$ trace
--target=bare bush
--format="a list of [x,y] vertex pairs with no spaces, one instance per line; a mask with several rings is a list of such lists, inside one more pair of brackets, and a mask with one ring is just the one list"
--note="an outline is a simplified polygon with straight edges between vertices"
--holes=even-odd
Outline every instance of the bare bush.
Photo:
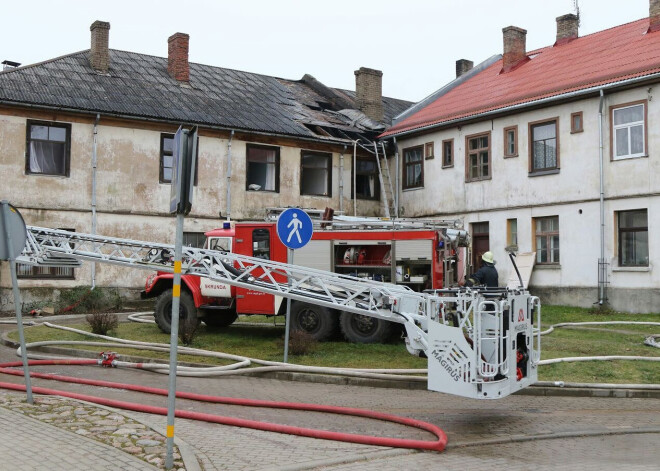
[[85,319],[91,327],[93,333],[103,335],[107,335],[111,331],[117,329],[119,322],[117,315],[112,313],[97,312],[97,313],[88,314]]
[[308,332],[301,330],[294,330],[290,333],[289,340],[289,353],[293,355],[305,355],[315,352],[319,342]]

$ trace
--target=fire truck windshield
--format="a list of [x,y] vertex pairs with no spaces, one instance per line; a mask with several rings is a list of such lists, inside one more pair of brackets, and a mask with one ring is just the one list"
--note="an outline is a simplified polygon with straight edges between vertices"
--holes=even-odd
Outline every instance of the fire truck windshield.
[[228,237],[214,237],[207,239],[206,245],[205,243],[205,248],[212,250],[222,251],[227,252],[231,252],[232,246],[232,239]]

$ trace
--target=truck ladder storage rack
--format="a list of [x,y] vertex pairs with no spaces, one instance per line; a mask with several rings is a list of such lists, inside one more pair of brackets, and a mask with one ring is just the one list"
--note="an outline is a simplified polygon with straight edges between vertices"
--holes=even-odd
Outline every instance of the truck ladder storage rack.
[[[402,324],[406,331],[406,347],[411,354],[428,357],[428,389],[469,397],[490,399],[504,397],[537,381],[537,364],[540,358],[540,301],[522,289],[479,290],[466,288],[441,290],[428,293],[417,293],[404,286],[395,285],[221,251],[182,247],[182,273],[193,275],[355,314],[374,317]],[[149,270],[173,272],[174,245],[131,240],[28,226],[26,246],[16,262],[34,265],[76,264],[81,260],[107,263]]]

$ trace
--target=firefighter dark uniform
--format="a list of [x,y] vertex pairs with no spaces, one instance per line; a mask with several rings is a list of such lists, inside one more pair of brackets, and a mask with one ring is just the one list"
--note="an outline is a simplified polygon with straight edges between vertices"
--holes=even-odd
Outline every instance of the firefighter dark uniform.
[[465,285],[466,286],[484,285],[489,288],[494,288],[499,286],[498,277],[498,273],[495,267],[495,262],[491,252],[485,252],[482,256],[482,265],[477,272],[473,274],[466,280]]

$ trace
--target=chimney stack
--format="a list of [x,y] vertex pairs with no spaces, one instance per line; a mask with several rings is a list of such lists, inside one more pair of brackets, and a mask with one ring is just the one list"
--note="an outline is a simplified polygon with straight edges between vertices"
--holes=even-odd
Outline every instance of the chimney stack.
[[502,72],[505,73],[513,69],[522,61],[527,58],[526,53],[526,30],[514,26],[503,28],[503,65]]
[[384,113],[382,101],[382,71],[362,67],[355,72],[356,82],[356,95],[358,107],[366,116],[373,120],[381,122],[384,117]]
[[168,72],[171,77],[181,82],[189,82],[189,63],[188,59],[189,47],[189,35],[184,33],[176,33],[168,38]]
[[472,61],[465,59],[460,59],[456,61],[456,78],[460,77],[461,76],[472,69],[474,65]]
[[96,20],[90,27],[91,35],[91,43],[90,64],[99,73],[107,74],[109,69],[110,60],[109,55],[109,35],[110,23]]
[[567,43],[578,37],[578,30],[579,18],[574,14],[567,14],[556,18],[557,25],[557,29],[555,46]]
[[649,0],[649,27],[647,32],[650,33],[660,30],[660,0]]

